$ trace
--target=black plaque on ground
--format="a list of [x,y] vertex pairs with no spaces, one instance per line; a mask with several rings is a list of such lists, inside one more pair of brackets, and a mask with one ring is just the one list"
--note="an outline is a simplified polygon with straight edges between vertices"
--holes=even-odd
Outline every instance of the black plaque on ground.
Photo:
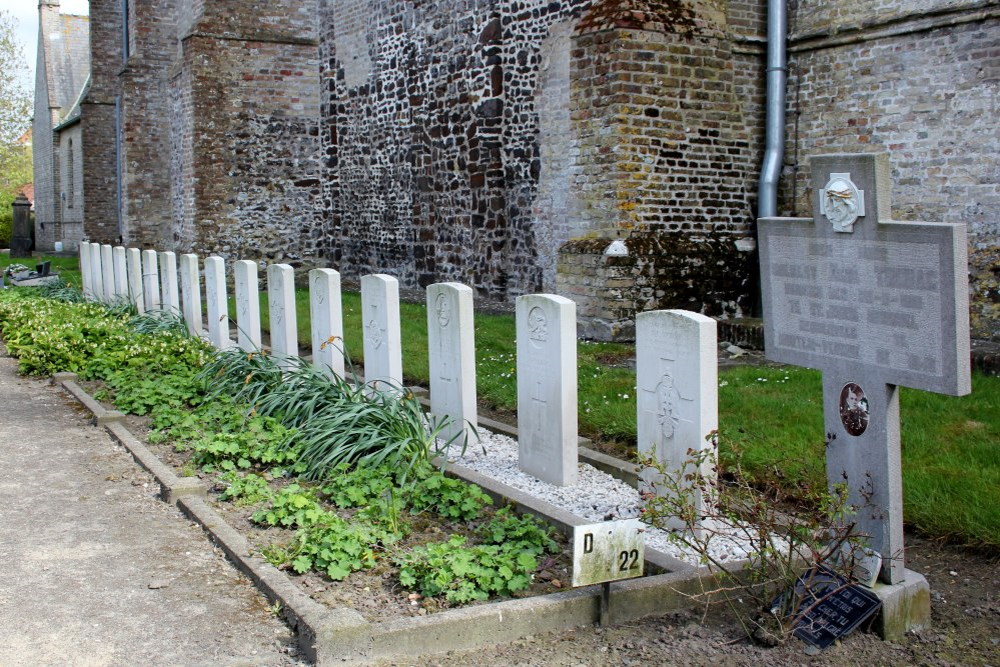
[[874,614],[882,604],[879,598],[869,589],[859,584],[853,584],[826,567],[815,567],[801,576],[795,585],[795,595],[799,603],[797,612],[800,617],[793,632],[796,637],[823,650],[838,639],[849,634]]

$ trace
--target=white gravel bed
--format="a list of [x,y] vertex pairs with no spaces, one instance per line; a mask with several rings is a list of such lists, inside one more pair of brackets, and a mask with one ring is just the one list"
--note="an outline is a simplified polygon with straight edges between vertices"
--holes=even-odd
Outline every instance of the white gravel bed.
[[[518,469],[518,445],[515,439],[479,428],[480,445],[469,444],[463,456],[458,445],[452,445],[447,459],[560,508],[590,522],[634,518],[639,517],[642,504],[637,490],[620,480],[585,463],[579,463],[578,481],[574,486],[560,487],[537,479]],[[713,557],[723,562],[742,561],[751,550],[750,542],[730,529],[727,535],[722,529],[709,540],[709,550]],[[670,540],[666,531],[651,527],[645,533],[647,546],[670,555],[689,564],[698,565],[700,556]]]

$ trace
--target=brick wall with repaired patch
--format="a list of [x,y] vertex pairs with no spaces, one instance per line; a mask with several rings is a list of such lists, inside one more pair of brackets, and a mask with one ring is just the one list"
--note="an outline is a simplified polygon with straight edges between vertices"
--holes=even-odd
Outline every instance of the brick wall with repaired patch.
[[557,290],[575,295],[585,335],[600,338],[628,338],[633,336],[635,311],[659,308],[684,308],[723,317],[738,316],[746,310],[751,256],[745,249],[752,229],[750,131],[743,123],[743,101],[736,93],[731,42],[726,37],[724,13],[711,4],[691,11],[678,7],[657,14],[611,11],[600,5],[582,20],[575,39],[572,109],[580,156],[575,185],[583,204],[578,207],[584,236],[567,241],[559,251]]

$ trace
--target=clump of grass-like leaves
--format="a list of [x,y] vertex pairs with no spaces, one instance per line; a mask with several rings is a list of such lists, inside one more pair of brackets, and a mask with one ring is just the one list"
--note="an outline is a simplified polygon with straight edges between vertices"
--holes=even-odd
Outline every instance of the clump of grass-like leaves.
[[81,290],[65,282],[61,277],[55,280],[39,286],[35,288],[40,296],[51,299],[69,303],[82,303],[87,300]]
[[125,300],[124,304],[119,304],[119,308],[132,315],[128,325],[138,333],[149,334],[171,333],[185,338],[189,333],[186,323],[181,315],[165,310],[148,311],[142,314],[138,314],[133,304]]
[[303,478],[316,480],[324,478],[339,465],[367,467],[385,465],[410,469],[419,463],[428,461],[436,450],[437,438],[448,422],[428,418],[415,396],[406,389],[381,382],[376,386],[325,374],[301,358],[282,359],[282,365],[273,357],[260,353],[230,349],[219,353],[203,368],[202,376],[208,387],[209,397],[227,395],[239,402],[249,404],[254,414],[276,418],[286,427],[296,429],[296,436],[292,444],[299,450],[300,462],[307,466]]

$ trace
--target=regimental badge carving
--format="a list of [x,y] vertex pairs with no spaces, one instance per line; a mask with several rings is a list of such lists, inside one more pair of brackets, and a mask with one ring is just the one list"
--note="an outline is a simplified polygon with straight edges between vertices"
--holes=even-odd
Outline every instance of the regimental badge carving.
[[313,288],[317,294],[316,300],[319,305],[324,305],[326,300],[326,293],[322,290],[322,286],[323,278],[320,276],[316,276],[313,282]]
[[665,373],[656,387],[656,394],[658,405],[657,409],[658,419],[663,437],[669,440],[673,438],[680,421],[678,410],[680,397],[670,373]]
[[443,328],[447,327],[450,323],[452,314],[451,311],[451,304],[445,293],[439,293],[435,301],[435,308],[437,315],[439,325]]
[[848,383],[843,388],[840,395],[839,410],[842,423],[846,431],[853,436],[860,436],[865,432],[869,424],[870,416],[868,399],[860,386],[854,383]]
[[832,224],[835,231],[848,233],[853,232],[853,226],[859,218],[865,215],[864,191],[858,189],[852,181],[849,173],[831,173],[825,188],[820,191],[819,207],[820,211]]
[[529,339],[537,346],[541,343],[547,341],[549,337],[547,317],[542,309],[536,306],[529,311],[527,326]]
[[376,350],[383,344],[383,333],[375,318],[371,318],[365,326],[365,328],[369,341]]

